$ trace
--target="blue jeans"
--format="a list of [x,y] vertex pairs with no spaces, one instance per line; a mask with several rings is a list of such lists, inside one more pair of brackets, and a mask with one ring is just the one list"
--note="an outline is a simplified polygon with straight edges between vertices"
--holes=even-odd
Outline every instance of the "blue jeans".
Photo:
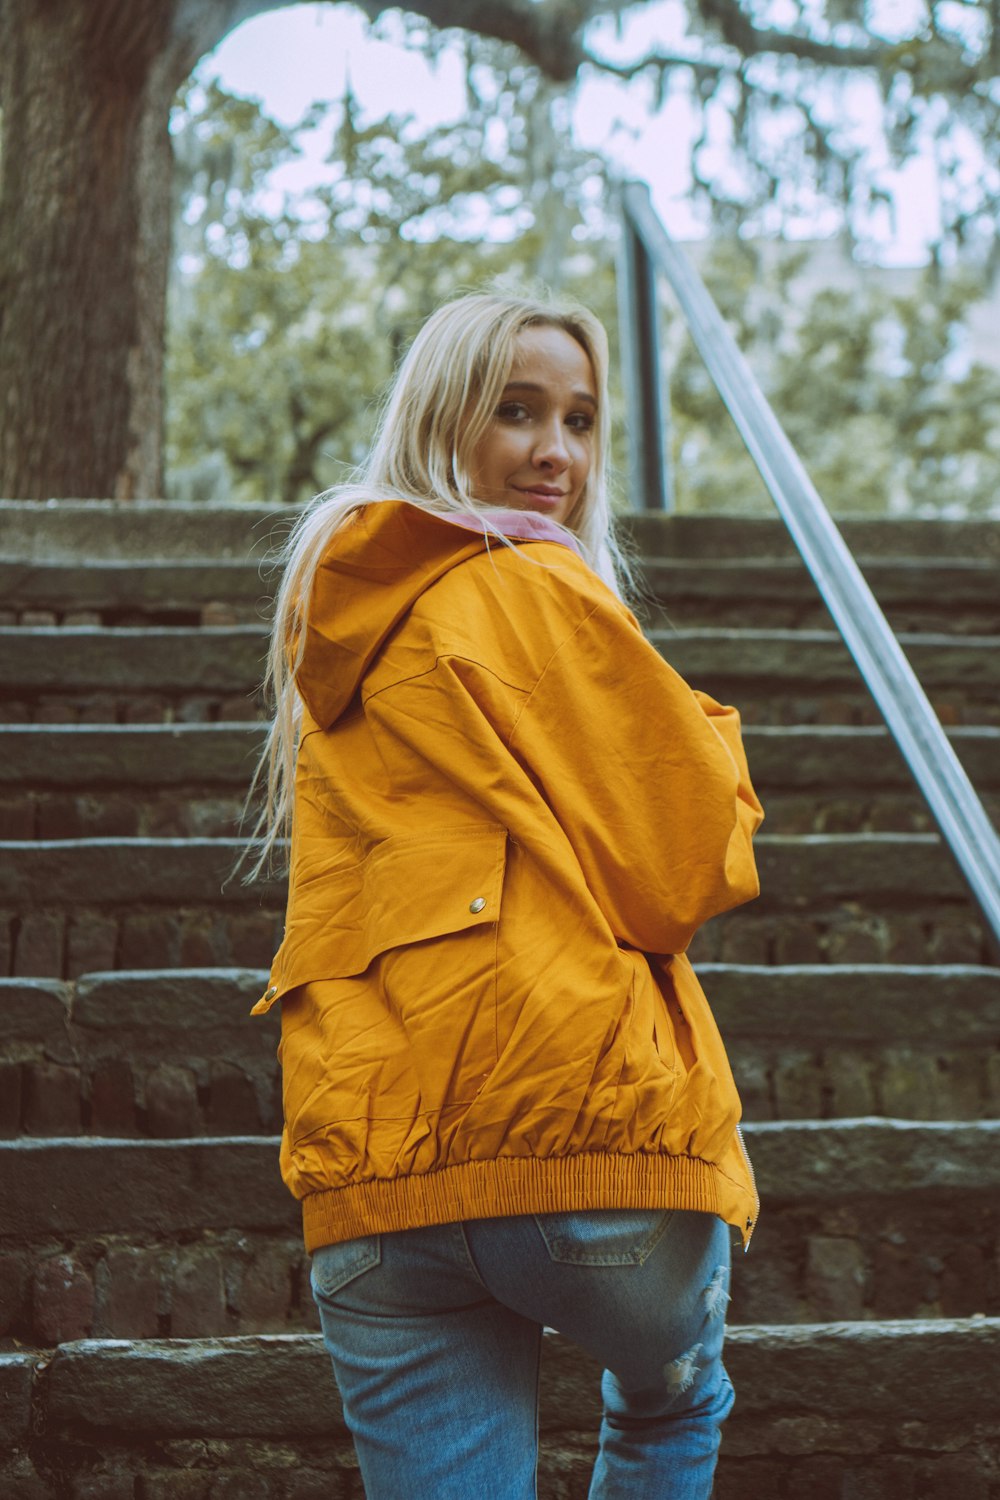
[[715,1215],[679,1210],[614,1210],[494,1218],[370,1236],[320,1248],[313,1254],[312,1286],[369,1500],[528,1500],[536,1495],[538,1367],[543,1326],[557,1330],[602,1363],[604,1413],[589,1500],[705,1500],[711,1493],[721,1423],[732,1407],[733,1391],[721,1361],[729,1272],[729,1230]]

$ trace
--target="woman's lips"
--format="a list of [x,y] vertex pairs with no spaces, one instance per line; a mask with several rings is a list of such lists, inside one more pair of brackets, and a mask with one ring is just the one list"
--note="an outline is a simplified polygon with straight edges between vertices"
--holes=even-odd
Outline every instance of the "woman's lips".
[[520,493],[532,501],[534,505],[541,509],[556,509],[565,498],[565,492],[559,491],[542,489],[538,490],[519,487],[514,487]]

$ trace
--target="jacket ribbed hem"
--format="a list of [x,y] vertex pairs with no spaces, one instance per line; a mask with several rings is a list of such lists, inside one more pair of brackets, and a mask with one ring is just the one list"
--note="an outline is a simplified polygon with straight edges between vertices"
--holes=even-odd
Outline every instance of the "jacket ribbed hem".
[[470,1219],[592,1209],[677,1208],[714,1213],[738,1228],[746,1245],[756,1210],[754,1193],[712,1164],[696,1158],[659,1155],[594,1153],[547,1159],[512,1157],[462,1163],[429,1173],[390,1180],[379,1180],[307,1195],[302,1202],[305,1245],[309,1254],[322,1246],[378,1232],[390,1232]]

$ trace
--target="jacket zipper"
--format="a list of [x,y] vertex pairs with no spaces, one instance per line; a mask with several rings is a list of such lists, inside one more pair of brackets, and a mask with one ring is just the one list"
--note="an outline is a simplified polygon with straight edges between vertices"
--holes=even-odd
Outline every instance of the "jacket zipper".
[[743,1245],[744,1254],[749,1250],[750,1241],[760,1212],[760,1200],[753,1165],[745,1145],[740,1125],[736,1124],[736,1133],[740,1148],[750,1176],[754,1197],[754,1203],[753,1218],[747,1221],[746,1230],[746,1235]]

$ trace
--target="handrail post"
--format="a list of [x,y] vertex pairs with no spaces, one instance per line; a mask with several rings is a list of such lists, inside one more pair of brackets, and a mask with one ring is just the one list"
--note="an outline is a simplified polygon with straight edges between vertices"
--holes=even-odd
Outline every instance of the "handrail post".
[[655,269],[648,251],[627,213],[622,212],[619,248],[618,281],[619,318],[631,504],[649,510],[672,511],[673,501],[669,467],[669,434],[659,357],[658,314]]

